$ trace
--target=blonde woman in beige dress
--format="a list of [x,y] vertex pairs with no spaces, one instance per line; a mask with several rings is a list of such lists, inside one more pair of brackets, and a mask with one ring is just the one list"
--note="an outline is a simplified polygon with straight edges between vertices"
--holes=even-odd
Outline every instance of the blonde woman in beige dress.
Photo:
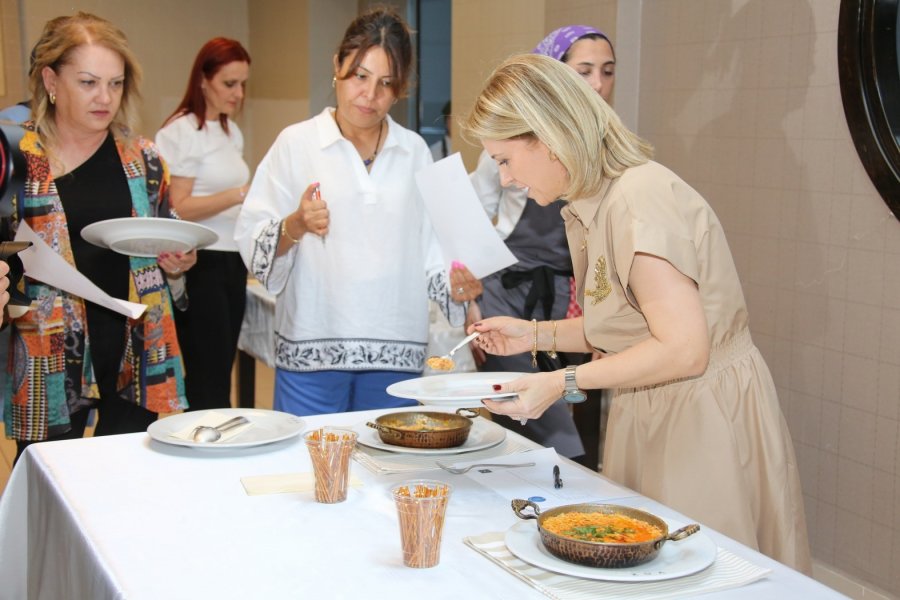
[[464,126],[468,136],[479,140],[498,164],[503,184],[527,187],[530,196],[543,206],[562,196],[570,202],[563,210],[583,317],[553,323],[498,317],[475,323],[469,330],[483,332],[476,342],[487,352],[502,355],[539,351],[604,352],[604,359],[554,372],[529,374],[494,389],[519,392],[515,401],[483,401],[488,410],[521,419],[536,418],[561,396],[573,402],[583,399],[582,389],[614,389],[604,454],[604,474],[803,572],[811,570],[802,498],[793,447],[768,368],[750,336],[747,311],[738,276],[719,220],[703,198],[675,174],[650,159],[651,147],[623,126],[613,111],[569,67],[537,54],[509,58],[488,80]]

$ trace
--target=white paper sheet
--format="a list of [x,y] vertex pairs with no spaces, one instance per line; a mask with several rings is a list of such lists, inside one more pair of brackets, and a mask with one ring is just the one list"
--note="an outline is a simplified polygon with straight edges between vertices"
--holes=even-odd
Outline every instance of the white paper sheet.
[[140,317],[146,309],[145,305],[112,298],[78,271],[44,242],[25,222],[20,221],[15,240],[32,242],[32,246],[18,254],[22,261],[25,274],[32,278],[110,309],[133,319]]
[[[635,492],[598,477],[559,459],[554,448],[545,448],[485,460],[452,462],[452,466],[462,467],[474,463],[516,464],[534,462],[536,466],[507,469],[475,468],[467,472],[465,476],[482,484],[509,499],[522,498],[541,497],[540,505],[542,509],[565,504],[605,501],[616,498],[634,496]],[[560,478],[564,484],[561,488],[554,488],[553,466],[560,466]]]
[[416,175],[416,181],[443,252],[444,260],[448,270],[453,261],[460,261],[479,279],[514,264],[517,260],[497,234],[481,204],[466,172],[459,153],[455,153],[419,171]]

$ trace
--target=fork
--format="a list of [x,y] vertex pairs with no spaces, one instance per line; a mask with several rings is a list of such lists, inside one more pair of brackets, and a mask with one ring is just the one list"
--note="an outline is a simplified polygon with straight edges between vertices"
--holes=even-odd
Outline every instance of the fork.
[[537,464],[533,462],[517,464],[495,464],[485,463],[475,464],[464,467],[454,467],[444,464],[439,461],[436,461],[437,466],[444,470],[454,474],[463,474],[474,468],[481,467],[504,468],[531,467]]

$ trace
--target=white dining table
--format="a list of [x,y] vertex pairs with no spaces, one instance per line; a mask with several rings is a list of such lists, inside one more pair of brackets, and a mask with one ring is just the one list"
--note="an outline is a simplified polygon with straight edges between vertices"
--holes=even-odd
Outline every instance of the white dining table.
[[[13,471],[0,502],[0,598],[157,599],[198,598],[272,599],[289,598],[541,598],[545,596],[463,543],[464,537],[505,531],[520,521],[510,510],[510,497],[502,484],[431,468],[412,473],[376,474],[356,461],[351,461],[352,486],[344,503],[316,504],[312,491],[248,495],[241,481],[242,477],[311,472],[309,455],[300,436],[265,445],[224,450],[205,450],[162,443],[143,433],[32,444]],[[402,561],[396,511],[387,489],[394,483],[414,478],[435,478],[452,484],[452,495],[447,511],[439,565],[428,569],[406,568]],[[733,599],[842,597],[833,590],[705,526],[702,530],[721,548],[771,572],[758,582],[704,596]],[[666,518],[688,523],[687,517],[560,457],[563,481],[570,493],[642,508]],[[374,411],[304,417],[305,426],[357,426],[381,413]],[[537,449],[531,442],[510,431],[505,442]],[[552,493],[552,474],[547,472],[546,489]],[[461,454],[446,458],[451,462],[465,459]]]

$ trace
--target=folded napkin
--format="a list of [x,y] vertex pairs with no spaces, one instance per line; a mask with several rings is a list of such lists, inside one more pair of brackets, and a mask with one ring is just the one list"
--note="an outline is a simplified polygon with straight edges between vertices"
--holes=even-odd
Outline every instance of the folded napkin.
[[[215,427],[224,423],[237,415],[213,411],[205,412],[188,426],[180,430],[170,433],[170,437],[174,437],[188,441],[193,441],[193,432],[196,427],[201,426]],[[221,437],[215,442],[209,442],[213,444],[219,444],[233,438],[250,427],[252,426],[252,419],[248,417],[249,422],[227,430],[221,433]]]
[[[242,477],[241,482],[247,495],[259,495],[285,493],[293,493],[310,492],[314,490],[315,477],[313,472],[304,472],[273,475],[250,476]],[[362,487],[362,482],[351,473],[349,480],[349,486],[357,488]]]
[[403,473],[437,469],[436,461],[446,462],[452,462],[454,458],[465,457],[466,461],[483,461],[489,458],[514,454],[528,450],[532,447],[508,437],[498,445],[483,450],[456,454],[440,453],[433,453],[425,454],[382,451],[358,444],[352,458],[375,474]]
[[772,571],[757,566],[726,550],[719,548],[715,562],[705,570],[685,577],[661,581],[635,582],[614,582],[590,580],[551,572],[524,562],[510,552],[504,542],[505,532],[493,532],[464,538],[464,543],[548,597],[557,600],[590,600],[603,597],[610,597],[643,600],[696,596],[705,593],[738,587],[754,582],[768,575]]

